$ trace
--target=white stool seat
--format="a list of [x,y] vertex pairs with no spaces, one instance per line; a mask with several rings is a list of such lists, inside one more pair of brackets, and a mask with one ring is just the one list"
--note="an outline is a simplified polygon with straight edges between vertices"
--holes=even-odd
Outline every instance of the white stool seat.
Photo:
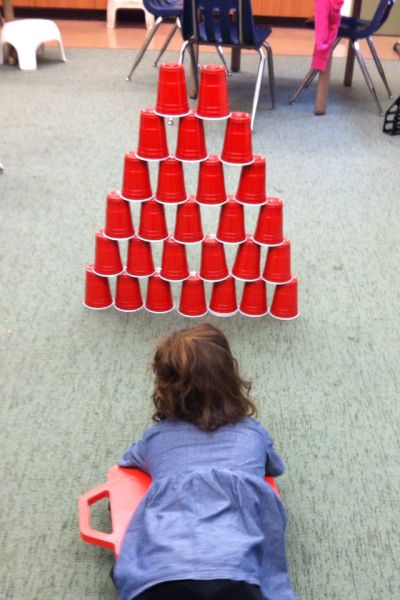
[[0,48],[0,64],[3,64],[3,46],[10,43],[15,49],[18,56],[19,68],[22,70],[37,70],[37,52],[40,46],[46,42],[53,41],[57,41],[60,47],[61,57],[62,61],[66,62],[66,58],[59,29],[55,22],[45,19],[23,19],[6,22],[1,29]]
[[146,27],[147,29],[151,29],[154,23],[154,16],[146,10],[143,4],[142,0],[108,0],[107,9],[107,28],[111,29],[115,27],[116,13],[118,9],[139,9],[144,11]]

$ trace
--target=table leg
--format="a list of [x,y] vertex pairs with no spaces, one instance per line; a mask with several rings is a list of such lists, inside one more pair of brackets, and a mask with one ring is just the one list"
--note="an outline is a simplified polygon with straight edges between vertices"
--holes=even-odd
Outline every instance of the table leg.
[[324,115],[326,112],[329,90],[330,74],[331,68],[332,56],[326,70],[319,73],[316,95],[315,107],[314,111],[316,115]]
[[199,46],[196,44],[189,48],[189,52],[192,53],[190,57],[190,63],[191,65],[189,79],[189,97],[196,100],[198,93],[198,74],[193,69],[197,68],[199,57]]
[[240,70],[241,56],[241,49],[237,47],[233,47],[231,51],[231,71],[234,72],[239,72]]
[[[355,54],[351,44],[349,40],[348,45],[346,63],[344,81],[344,85],[348,87],[352,85],[353,71],[354,70]],[[358,19],[361,14],[362,0],[354,0],[353,8],[351,17]]]

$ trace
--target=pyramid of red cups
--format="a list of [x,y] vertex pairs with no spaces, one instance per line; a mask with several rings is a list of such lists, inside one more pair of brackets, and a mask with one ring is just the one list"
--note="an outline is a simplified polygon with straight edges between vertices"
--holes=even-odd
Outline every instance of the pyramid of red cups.
[[[237,313],[253,317],[269,315],[278,319],[292,319],[298,316],[297,279],[291,272],[291,244],[283,235],[283,205],[282,200],[266,196],[266,158],[253,154],[249,113],[230,112],[225,68],[219,65],[209,65],[201,67],[198,105],[196,110],[190,110],[187,96],[184,67],[175,63],[165,63],[160,66],[156,108],[141,110],[137,151],[125,153],[122,188],[107,195],[105,227],[95,234],[95,261],[86,268],[85,306],[92,309],[105,309],[111,307],[124,312],[134,312],[143,308],[152,313],[166,313],[176,309],[183,316],[199,317],[209,313],[219,316],[231,316]],[[207,154],[204,125],[206,119],[227,120],[221,156]],[[197,195],[186,195],[183,166],[187,162],[197,162],[199,166]],[[207,206],[221,206],[215,234],[204,235],[200,210],[207,210]],[[239,183],[235,195],[226,194],[223,164],[241,167]],[[170,156],[166,138],[165,118],[179,118],[176,153]],[[248,205],[260,207],[254,233],[250,234],[245,229],[245,210]],[[189,271],[187,255],[187,244],[197,244],[200,250],[199,271]],[[164,205],[176,205],[174,231],[168,232]],[[158,179],[156,192],[152,190],[149,172],[149,161],[158,161]],[[225,244],[235,244],[237,248],[232,270],[228,269],[225,253]],[[140,203],[140,223],[135,233],[130,208],[132,203]],[[153,260],[153,243],[163,243],[161,266],[156,267]],[[126,266],[122,262],[119,244],[120,240],[128,240]],[[171,287],[180,282],[180,304],[175,307]],[[267,283],[274,285],[271,307],[267,306]],[[244,282],[240,301],[237,297],[236,280]],[[261,249],[268,246],[264,269],[261,264]],[[205,281],[212,283],[209,302],[206,297]],[[116,276],[114,300],[109,280]],[[140,282],[147,279],[146,293],[143,297]]]

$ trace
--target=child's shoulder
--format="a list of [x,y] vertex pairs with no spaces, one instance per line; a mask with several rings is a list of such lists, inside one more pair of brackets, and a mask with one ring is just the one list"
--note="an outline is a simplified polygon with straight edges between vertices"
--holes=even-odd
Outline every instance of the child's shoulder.
[[255,431],[259,433],[263,438],[265,440],[269,442],[273,443],[273,441],[269,433],[269,432],[259,421],[252,417],[246,417],[241,423],[246,427]]

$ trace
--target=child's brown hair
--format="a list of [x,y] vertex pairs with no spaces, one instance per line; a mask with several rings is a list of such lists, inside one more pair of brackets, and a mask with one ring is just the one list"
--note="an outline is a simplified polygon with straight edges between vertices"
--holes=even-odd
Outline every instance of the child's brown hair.
[[153,394],[153,400],[156,410],[153,416],[154,421],[162,421],[169,417],[189,422],[206,431],[212,431],[226,424],[233,424],[256,412],[255,406],[249,398],[251,384],[240,377],[236,360],[232,355],[227,339],[220,330],[209,324],[202,324],[195,327],[174,332],[161,341],[156,350],[153,362],[153,369],[155,376],[155,388]]

